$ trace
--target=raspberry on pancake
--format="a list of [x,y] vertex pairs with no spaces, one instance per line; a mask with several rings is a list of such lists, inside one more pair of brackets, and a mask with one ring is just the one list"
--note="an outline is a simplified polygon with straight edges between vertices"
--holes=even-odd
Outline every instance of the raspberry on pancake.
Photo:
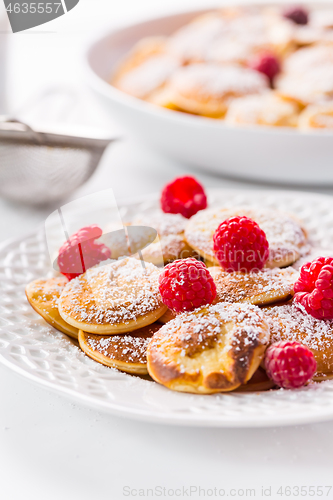
[[297,218],[279,211],[268,208],[244,206],[230,208],[222,207],[203,210],[199,212],[190,219],[185,231],[185,238],[189,245],[205,259],[217,265],[220,265],[214,254],[213,236],[216,230],[221,223],[231,217],[238,216],[245,216],[254,220],[265,233],[269,244],[269,256],[266,266],[270,268],[279,267],[285,267],[294,263],[301,255],[305,249],[307,244],[307,235],[305,230],[300,222]]

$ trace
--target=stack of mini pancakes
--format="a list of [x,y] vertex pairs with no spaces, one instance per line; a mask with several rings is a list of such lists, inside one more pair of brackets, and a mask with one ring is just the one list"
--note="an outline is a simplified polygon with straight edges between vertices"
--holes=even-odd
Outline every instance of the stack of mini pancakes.
[[[45,280],[36,280],[25,287],[29,303],[52,326],[78,341],[81,348],[89,357],[102,364],[135,375],[149,375],[157,382],[173,390],[203,394],[236,390],[263,390],[273,387],[262,366],[266,347],[272,342],[285,339],[296,340],[308,346],[314,354],[319,367],[314,380],[322,380],[331,376],[333,369],[333,322],[316,320],[298,309],[292,304],[293,286],[298,277],[297,263],[310,250],[306,231],[295,217],[271,210],[238,207],[202,210],[188,221],[181,216],[156,212],[127,224],[141,224],[155,228],[159,236],[165,262],[194,255],[205,261],[216,284],[217,294],[213,304],[191,312],[176,315],[163,304],[159,289],[158,279],[161,269],[154,264],[154,243],[145,249],[144,261],[133,257],[124,257],[90,269],[73,280],[58,276]],[[256,221],[265,232],[270,246],[270,257],[263,271],[244,274],[239,272],[227,273],[218,265],[213,250],[213,234],[220,223],[233,215],[246,215]],[[323,253],[321,249],[315,249],[309,260]]]

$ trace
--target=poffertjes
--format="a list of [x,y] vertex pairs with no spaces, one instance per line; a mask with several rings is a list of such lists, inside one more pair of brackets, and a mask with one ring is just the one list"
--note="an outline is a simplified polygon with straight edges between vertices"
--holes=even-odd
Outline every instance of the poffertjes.
[[269,340],[269,328],[259,307],[247,304],[236,304],[221,303],[180,315],[166,324],[154,335],[147,348],[147,365],[150,376],[157,382],[175,391],[203,394],[231,391],[246,383],[258,368],[262,359]]
[[77,328],[87,332],[103,335],[129,332],[153,323],[166,312],[167,308],[163,303],[159,292],[158,281],[160,270],[151,263],[145,263],[134,258],[128,257],[100,267],[91,268],[83,274],[69,282],[65,287],[58,302],[59,312],[62,318],[68,323]]
[[294,304],[288,304],[282,306],[270,307],[264,310],[271,332],[271,338],[270,342],[272,343],[284,340],[292,341],[296,341],[308,347],[313,353],[317,363],[317,372],[313,379],[319,381],[333,377],[333,320],[318,320],[313,317]]
[[131,332],[119,335],[105,336],[97,335],[81,331],[80,329],[78,338],[81,349],[90,357],[96,361],[106,366],[116,368],[121,371],[138,375],[144,375],[148,373],[147,369],[146,352],[147,346],[152,336],[161,328],[160,324],[155,323]]
[[78,336],[78,329],[64,321],[60,315],[58,309],[58,301],[61,294],[68,281],[66,277],[55,277],[50,279],[40,280],[36,280],[28,284],[25,290],[28,301],[35,311],[39,314],[52,326],[58,330],[77,340]]
[[[215,266],[210,266],[209,271],[212,276],[216,286],[216,296],[214,303],[222,302],[239,303],[244,302],[259,306],[262,306],[288,300],[292,297],[294,293],[293,288],[294,284],[300,274],[292,268],[281,269],[277,268],[249,273],[234,272],[230,273],[225,272],[221,267]],[[174,319],[178,315],[169,308],[158,321],[164,324]]]
[[221,66],[217,64],[209,63],[204,64],[195,64],[179,68],[170,78],[164,88],[162,95],[165,101],[164,103],[161,95],[156,103],[163,106],[180,110],[189,113],[201,115],[216,118],[222,117],[226,114],[229,104],[233,99],[249,95],[254,95],[262,93],[268,89],[268,81],[263,75],[251,69],[242,67],[237,65]]
[[277,268],[248,273],[233,272],[231,273],[224,272],[222,268],[216,266],[214,267],[209,267],[209,271],[213,278],[216,286],[217,291],[216,302],[245,302],[260,306],[285,300],[289,298],[294,294],[293,289],[294,284],[300,274],[291,268],[283,269]]

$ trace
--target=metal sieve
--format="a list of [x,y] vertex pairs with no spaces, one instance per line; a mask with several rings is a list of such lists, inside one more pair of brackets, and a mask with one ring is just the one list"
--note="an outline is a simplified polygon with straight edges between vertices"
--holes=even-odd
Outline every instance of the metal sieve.
[[0,195],[9,199],[32,205],[42,205],[54,203],[68,196],[88,179],[96,169],[101,158],[106,148],[114,139],[102,133],[92,132],[88,129],[81,129],[79,133],[77,127],[69,129],[67,134],[64,127],[59,131],[55,129],[36,129],[18,120],[9,119],[4,116],[0,117]]

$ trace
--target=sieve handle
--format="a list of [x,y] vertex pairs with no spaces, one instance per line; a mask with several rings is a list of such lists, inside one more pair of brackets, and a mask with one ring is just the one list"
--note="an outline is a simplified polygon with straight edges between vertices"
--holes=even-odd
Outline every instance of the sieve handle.
[[43,140],[42,136],[29,125],[21,121],[6,115],[0,115],[0,130],[3,130],[17,132],[26,132],[34,137],[38,144],[43,144]]

